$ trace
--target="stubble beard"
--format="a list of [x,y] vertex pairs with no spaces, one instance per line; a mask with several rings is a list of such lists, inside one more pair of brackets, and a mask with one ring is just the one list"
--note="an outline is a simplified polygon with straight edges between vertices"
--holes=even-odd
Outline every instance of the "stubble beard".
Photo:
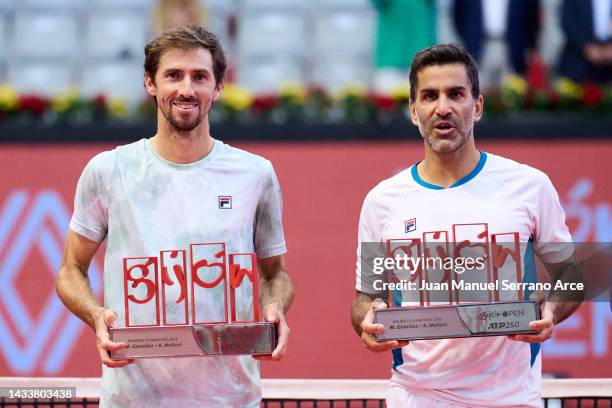
[[455,120],[452,120],[455,126],[455,131],[458,135],[453,138],[442,138],[434,136],[434,128],[435,124],[438,120],[431,122],[427,127],[421,130],[422,137],[429,147],[435,152],[441,154],[450,154],[459,150],[467,141],[471,132],[469,128],[468,130]]
[[[161,112],[166,119],[171,128],[171,131],[178,134],[191,132],[192,131],[199,126],[206,116],[206,113],[204,113],[200,104],[198,104],[198,114],[190,121],[186,123],[181,123],[174,115],[172,111],[172,103],[176,101],[172,101],[168,110],[160,109]],[[192,102],[190,101],[184,101],[187,102]]]

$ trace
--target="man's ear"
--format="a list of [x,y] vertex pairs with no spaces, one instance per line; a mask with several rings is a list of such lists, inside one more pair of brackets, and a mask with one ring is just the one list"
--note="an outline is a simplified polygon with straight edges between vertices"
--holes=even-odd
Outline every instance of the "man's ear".
[[414,124],[412,125],[419,126],[418,119],[416,112],[416,107],[414,101],[410,100],[409,103],[408,108],[411,120],[411,122]]
[[144,77],[144,82],[145,88],[148,94],[152,96],[156,96],[156,87],[153,79],[150,75],[149,73],[145,72]]
[[225,84],[225,80],[222,80],[216,87],[213,93],[213,102],[216,102],[219,98],[220,97]]
[[476,123],[477,122],[482,118],[484,107],[484,99],[483,95],[479,95],[479,96],[476,101],[475,115],[474,119]]

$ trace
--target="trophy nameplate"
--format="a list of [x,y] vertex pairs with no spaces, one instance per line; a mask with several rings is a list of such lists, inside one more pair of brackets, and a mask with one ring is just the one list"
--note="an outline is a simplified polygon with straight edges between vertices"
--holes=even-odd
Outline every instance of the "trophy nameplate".
[[530,301],[470,304],[423,307],[407,307],[374,310],[374,321],[378,324],[382,324],[385,328],[384,332],[375,336],[378,341],[399,340],[418,340],[452,338],[492,336],[497,336],[515,334],[530,334],[537,333],[529,328],[529,322],[540,319],[539,303]]
[[122,328],[110,328],[112,341],[127,343],[127,348],[112,355],[113,359],[160,357],[202,356],[221,355],[238,355],[242,354],[255,355],[262,355],[271,354],[276,346],[277,337],[275,324],[263,323],[209,324],[190,326],[163,326],[152,329],[144,327]]

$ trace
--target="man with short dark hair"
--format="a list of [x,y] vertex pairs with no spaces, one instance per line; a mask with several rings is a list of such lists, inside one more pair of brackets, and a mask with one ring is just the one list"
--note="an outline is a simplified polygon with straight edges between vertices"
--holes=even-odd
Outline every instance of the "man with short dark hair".
[[[409,110],[412,122],[417,126],[424,140],[425,159],[391,178],[383,181],[368,193],[363,205],[359,226],[356,286],[357,292],[352,307],[352,323],[366,347],[375,352],[392,350],[393,364],[391,383],[387,397],[388,407],[509,406],[540,406],[541,361],[538,344],[552,336],[553,325],[565,319],[579,304],[568,302],[541,302],[541,320],[530,322],[530,328],[538,333],[529,335],[413,341],[397,341],[377,342],[374,336],[384,331],[384,325],[374,324],[373,309],[386,307],[386,301],[398,306],[412,305],[394,292],[393,299],[382,300],[387,294],[374,284],[365,267],[368,260],[363,242],[383,246],[389,240],[416,240],[422,244],[436,237],[450,247],[478,245],[489,242],[490,235],[503,236],[521,243],[521,271],[524,282],[535,279],[534,265],[524,258],[527,244],[532,243],[536,253],[557,279],[570,260],[573,250],[569,233],[556,191],[545,174],[528,166],[476,149],[473,126],[482,116],[484,100],[479,91],[477,64],[465,49],[458,45],[446,44],[427,48],[416,54],[410,72],[411,94]],[[447,297],[447,303],[456,304],[461,299]],[[531,294],[525,290],[524,299]],[[420,306],[428,306],[422,299]],[[552,247],[546,243],[559,243]]]
[[[121,351],[127,345],[109,340],[109,327],[124,327],[128,318],[124,298],[124,261],[168,252],[176,259],[182,252],[184,259],[165,272],[162,258],[159,279],[171,286],[182,280],[182,288],[187,292],[184,279],[209,283],[213,278],[201,275],[199,267],[194,266],[194,247],[205,243],[225,243],[224,254],[213,255],[224,261],[227,253],[257,253],[260,274],[260,299],[236,298],[236,307],[241,315],[250,315],[254,302],[260,301],[265,321],[277,323],[279,333],[278,345],[269,358],[277,361],[286,353],[289,331],[284,316],[292,301],[293,292],[283,255],[286,251],[281,216],[281,193],[275,173],[270,162],[260,157],[232,147],[212,138],[209,131],[209,111],[223,90],[226,63],[222,48],[216,36],[200,27],[184,26],[162,34],[145,46],[145,88],[157,103],[157,132],[153,137],[98,154],[88,163],[79,180],[63,261],[57,279],[57,291],[64,304],[96,332],[98,350],[103,366],[100,404],[105,407],[258,407],[261,399],[257,361],[249,356],[223,356],[110,360],[109,352]],[[179,296],[186,308],[175,308],[163,317],[169,321],[195,322],[194,313],[217,311],[226,302],[224,290],[209,296],[196,297],[192,291]],[[104,277],[104,305],[100,304],[89,286],[87,272],[91,260],[104,238],[106,242]],[[152,311],[129,311],[129,318],[143,323],[155,321]],[[150,294],[145,279],[149,269],[142,268],[142,276],[134,277],[134,289]],[[181,268],[191,264],[191,274]],[[194,306],[188,314],[187,304]]]

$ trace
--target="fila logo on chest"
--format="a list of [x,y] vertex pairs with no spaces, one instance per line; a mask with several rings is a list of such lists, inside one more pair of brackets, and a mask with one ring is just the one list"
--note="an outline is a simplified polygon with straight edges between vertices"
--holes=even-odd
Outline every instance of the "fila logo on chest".
[[232,196],[218,196],[218,208],[221,209],[232,209]]
[[408,233],[416,230],[416,218],[414,218],[404,221],[404,229],[405,233]]

